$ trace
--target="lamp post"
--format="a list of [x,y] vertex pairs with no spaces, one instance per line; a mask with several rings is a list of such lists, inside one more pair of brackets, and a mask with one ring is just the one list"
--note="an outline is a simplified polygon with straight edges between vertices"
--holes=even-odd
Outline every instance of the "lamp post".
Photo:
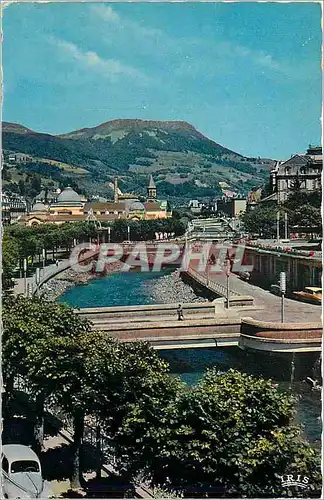
[[280,283],[281,301],[281,323],[284,323],[284,298],[286,291],[286,274],[285,272],[281,272],[280,275]]
[[42,250],[43,267],[43,271],[44,271],[46,259],[46,251],[44,247]]
[[38,268],[40,267],[36,268],[36,282],[37,296],[38,294],[38,288],[40,281],[40,268]]
[[287,241],[288,237],[288,213],[286,212],[284,213],[284,217],[285,233],[285,238]]
[[112,242],[111,241],[111,228],[112,227],[108,226],[108,243]]
[[280,238],[280,213],[278,210],[277,215],[277,223],[276,227],[277,231],[277,242],[279,242]]
[[23,261],[24,278],[24,295],[27,296],[27,260],[25,257]]
[[127,230],[128,234],[128,238],[127,238],[129,242],[130,240],[130,227],[128,224]]
[[291,372],[290,385],[290,389],[292,389],[293,384],[294,380],[295,368],[295,352],[292,353],[291,368]]
[[206,275],[207,279],[207,287],[209,287],[209,263],[207,259]]
[[227,257],[225,261],[226,282],[226,305],[227,309],[229,309],[230,303],[230,279],[229,281],[230,275],[230,259]]

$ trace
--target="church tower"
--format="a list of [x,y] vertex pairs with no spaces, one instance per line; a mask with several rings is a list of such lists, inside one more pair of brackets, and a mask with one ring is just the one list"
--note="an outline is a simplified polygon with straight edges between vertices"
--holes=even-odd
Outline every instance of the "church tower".
[[157,194],[156,190],[156,186],[152,176],[152,174],[151,174],[149,179],[149,183],[147,189],[147,193],[148,201],[155,201],[156,199]]

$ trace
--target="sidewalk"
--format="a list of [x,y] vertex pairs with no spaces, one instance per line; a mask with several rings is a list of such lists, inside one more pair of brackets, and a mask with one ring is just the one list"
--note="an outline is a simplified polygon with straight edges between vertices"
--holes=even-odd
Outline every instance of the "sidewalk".
[[[45,281],[51,277],[56,275],[65,270],[69,267],[69,259],[65,259],[62,261],[60,261],[58,267],[55,263],[45,266],[45,268],[40,268],[40,280],[41,282]],[[25,294],[25,278],[19,278],[15,280],[15,285],[13,291],[13,295]],[[26,288],[30,288],[32,294],[36,289],[36,272],[31,276],[26,278]]]

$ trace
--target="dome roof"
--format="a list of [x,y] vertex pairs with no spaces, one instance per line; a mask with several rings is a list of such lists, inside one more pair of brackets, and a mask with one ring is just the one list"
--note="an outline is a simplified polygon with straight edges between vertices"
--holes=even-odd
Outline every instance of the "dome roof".
[[80,202],[81,198],[78,193],[71,188],[72,187],[67,187],[59,194],[58,199],[57,198],[58,203],[67,202]]
[[33,212],[38,211],[46,211],[47,209],[47,208],[42,202],[38,201],[36,201],[36,203],[32,206],[32,210]]
[[144,205],[139,201],[135,201],[130,204],[129,209],[131,211],[144,211],[145,209]]

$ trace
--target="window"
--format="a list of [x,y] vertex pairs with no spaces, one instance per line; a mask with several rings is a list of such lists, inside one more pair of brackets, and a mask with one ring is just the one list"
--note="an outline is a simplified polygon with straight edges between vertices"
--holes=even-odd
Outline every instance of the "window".
[[9,465],[8,461],[6,457],[3,457],[2,462],[2,468],[4,472],[8,473],[9,471]]
[[32,472],[40,472],[38,463],[36,461],[32,460],[18,460],[20,461],[16,461],[11,464],[11,473]]

